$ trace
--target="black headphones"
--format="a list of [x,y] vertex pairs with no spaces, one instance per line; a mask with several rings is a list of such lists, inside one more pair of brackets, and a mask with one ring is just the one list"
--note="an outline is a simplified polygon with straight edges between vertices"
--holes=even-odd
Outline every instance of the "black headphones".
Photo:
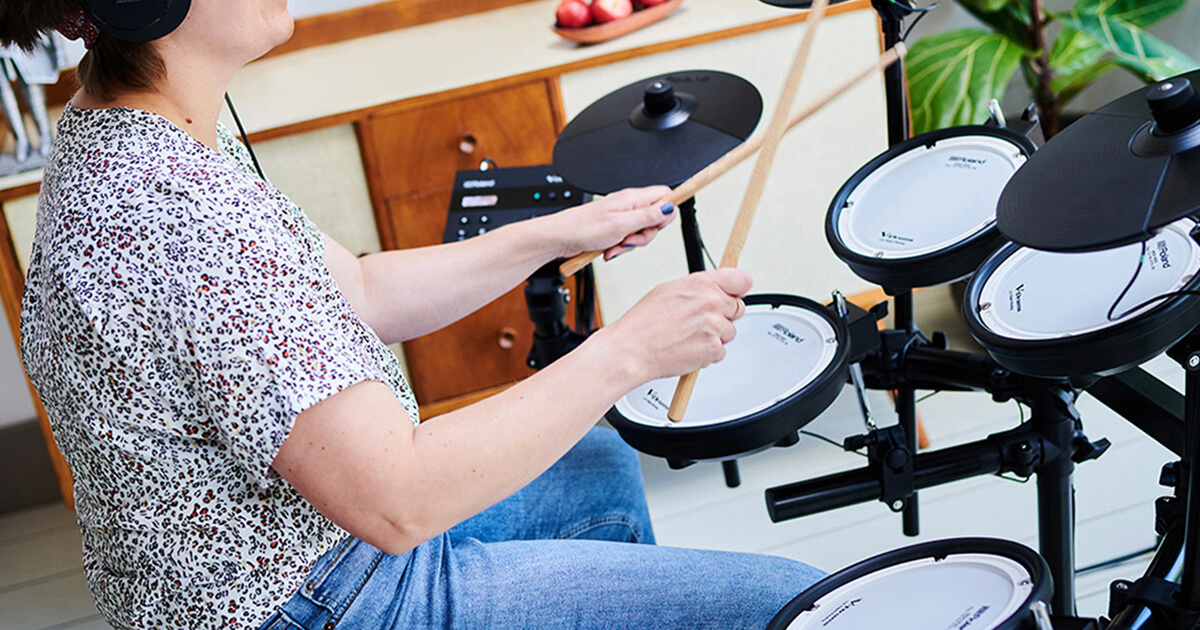
[[80,6],[87,16],[101,32],[123,41],[132,42],[148,42],[165,36],[173,31],[183,22],[190,8],[191,0],[77,0]]

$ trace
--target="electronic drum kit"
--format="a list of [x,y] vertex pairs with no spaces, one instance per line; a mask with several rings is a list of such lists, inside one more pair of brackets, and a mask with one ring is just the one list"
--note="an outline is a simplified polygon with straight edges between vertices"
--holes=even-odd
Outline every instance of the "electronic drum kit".
[[[835,573],[798,596],[771,622],[770,629],[885,628],[972,629],[1194,628],[1200,618],[1200,495],[1200,359],[1200,113],[1200,70],[1138,90],[1086,116],[1040,147],[1040,129],[1031,109],[1011,125],[995,114],[988,124],[949,128],[895,143],[852,175],[831,201],[824,228],[832,251],[858,275],[900,299],[915,289],[967,279],[962,311],[967,327],[988,354],[954,352],[898,320],[896,330],[879,330],[887,303],[868,312],[838,300],[829,306],[794,295],[751,295],[724,360],[701,373],[691,405],[680,423],[666,417],[676,379],[654,381],[620,399],[606,417],[630,446],[680,467],[701,461],[728,462],[764,449],[797,443],[800,429],[825,411],[849,381],[860,389],[986,391],[997,401],[1018,400],[1033,411],[1020,427],[972,443],[918,454],[902,423],[846,439],[846,449],[868,449],[869,466],[767,490],[767,511],[775,522],[875,499],[902,510],[920,489],[980,475],[1008,473],[1038,479],[1040,554],[1016,543],[989,539],[955,539],[903,547]],[[751,135],[763,109],[754,86],[731,74],[697,70],[652,77],[617,90],[586,109],[565,128],[554,151],[554,168],[571,184],[601,195],[628,186],[681,183]],[[1071,475],[1075,465],[1101,456],[1109,443],[1087,439],[1073,401],[1086,390],[1181,457],[1166,469],[1175,493],[1157,504],[1161,545],[1144,577],[1114,584],[1108,620],[1074,617],[1074,519]],[[1166,352],[1187,370],[1186,395],[1146,386],[1138,365]],[[704,269],[693,202],[681,216],[690,270]]]

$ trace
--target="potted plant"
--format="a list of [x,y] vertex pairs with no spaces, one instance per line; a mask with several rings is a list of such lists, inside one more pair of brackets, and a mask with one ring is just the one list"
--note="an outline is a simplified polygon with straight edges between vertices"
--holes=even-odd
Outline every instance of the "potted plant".
[[911,46],[907,61],[914,131],[920,133],[953,125],[978,124],[986,119],[988,101],[1001,98],[1014,73],[1020,69],[1040,114],[1047,138],[1058,130],[1063,108],[1087,86],[1116,67],[1125,69],[1148,83],[1194,69],[1198,64],[1182,52],[1144,30],[1178,11],[1189,0],[1078,0],[1069,12],[1053,12],[1044,7],[1044,0],[954,0],[991,29],[966,28],[924,37]]

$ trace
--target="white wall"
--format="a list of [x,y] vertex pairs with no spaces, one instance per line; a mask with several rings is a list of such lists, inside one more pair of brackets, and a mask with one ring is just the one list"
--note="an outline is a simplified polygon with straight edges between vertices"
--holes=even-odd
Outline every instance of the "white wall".
[[289,8],[295,19],[319,14],[345,10],[350,8],[372,4],[380,0],[289,0]]

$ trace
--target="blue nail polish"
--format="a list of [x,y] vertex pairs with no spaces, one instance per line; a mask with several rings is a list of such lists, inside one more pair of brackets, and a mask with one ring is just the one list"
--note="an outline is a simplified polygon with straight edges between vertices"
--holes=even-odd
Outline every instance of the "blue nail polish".
[[672,213],[675,209],[674,204],[668,202],[668,203],[661,205],[660,209],[663,215],[668,215]]
[[631,249],[636,247],[636,245],[622,243],[622,247]]

